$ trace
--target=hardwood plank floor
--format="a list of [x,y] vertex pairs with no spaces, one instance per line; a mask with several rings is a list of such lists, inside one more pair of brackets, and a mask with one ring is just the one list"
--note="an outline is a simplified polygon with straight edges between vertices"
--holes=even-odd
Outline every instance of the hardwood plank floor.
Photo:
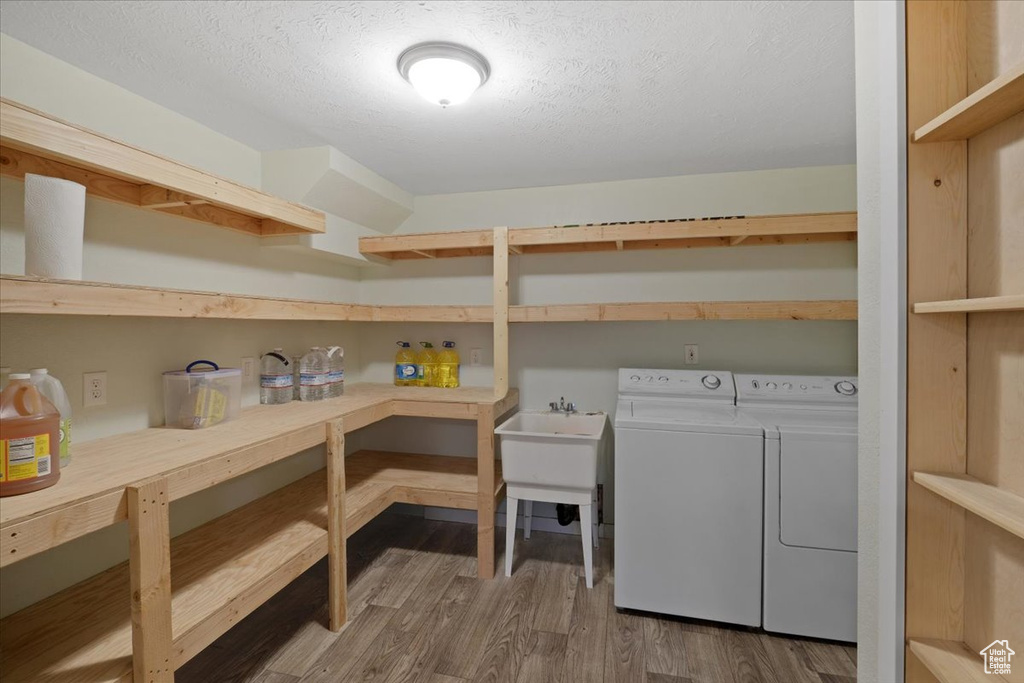
[[513,577],[482,581],[475,578],[475,526],[384,513],[348,540],[350,621],[338,635],[327,630],[327,560],[317,564],[178,671],[177,683],[341,683],[347,681],[458,683],[474,681],[594,683],[854,683],[856,651],[853,647],[820,641],[785,638],[751,630],[615,610],[611,542],[596,550],[594,589],[585,588],[579,537],[535,532],[530,541],[517,540]]

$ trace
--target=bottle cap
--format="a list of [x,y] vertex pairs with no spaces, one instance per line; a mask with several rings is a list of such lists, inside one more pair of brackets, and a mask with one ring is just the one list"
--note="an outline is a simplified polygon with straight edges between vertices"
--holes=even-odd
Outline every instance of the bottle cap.
[[31,377],[29,373],[13,373],[9,375],[9,379],[13,381],[18,380],[27,380]]
[[455,342],[451,341],[444,341],[443,343],[443,347],[446,348],[454,348],[455,346]]
[[48,374],[48,370],[45,368],[36,368],[29,371],[31,375],[41,375]]
[[404,348],[408,348],[410,346],[409,342],[401,341],[397,341],[397,345]]
[[432,343],[428,342],[422,342],[421,340],[420,344],[425,348],[433,348]]

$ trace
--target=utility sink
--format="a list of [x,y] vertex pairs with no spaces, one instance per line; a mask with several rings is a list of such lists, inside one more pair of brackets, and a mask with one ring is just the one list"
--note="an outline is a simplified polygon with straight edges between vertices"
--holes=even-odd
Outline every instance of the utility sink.
[[495,429],[500,441],[503,476],[507,484],[540,488],[567,489],[591,492],[596,486],[597,459],[607,422],[606,413],[565,413],[549,411],[521,411]]

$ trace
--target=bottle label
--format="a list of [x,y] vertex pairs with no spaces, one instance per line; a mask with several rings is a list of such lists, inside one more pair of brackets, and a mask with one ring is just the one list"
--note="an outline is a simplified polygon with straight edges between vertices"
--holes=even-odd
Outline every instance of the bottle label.
[[335,383],[344,382],[344,370],[337,370],[329,373],[329,383],[333,384]]
[[328,373],[300,373],[300,384],[303,386],[322,386],[328,383]]
[[419,365],[408,363],[396,363],[396,379],[403,380],[414,380],[421,376]]
[[60,440],[59,455],[61,463],[64,464],[68,462],[69,456],[71,437],[71,418],[66,419],[62,419],[59,424],[59,438]]
[[0,482],[14,481],[32,479],[50,474],[51,468],[50,434],[43,434],[38,436],[0,440],[0,451],[2,451],[2,462],[0,462]]
[[293,385],[293,375],[291,374],[273,375],[261,374],[260,379],[260,386],[263,388],[291,388]]

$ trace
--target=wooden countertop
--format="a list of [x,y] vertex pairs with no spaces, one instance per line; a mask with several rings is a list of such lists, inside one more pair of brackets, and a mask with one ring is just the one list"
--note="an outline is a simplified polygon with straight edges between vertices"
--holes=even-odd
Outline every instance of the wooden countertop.
[[512,388],[505,397],[497,399],[492,388],[465,387],[456,389],[404,387],[376,384],[347,384],[345,396],[316,403],[293,402],[282,405],[262,405],[246,408],[239,419],[201,431],[160,427],[84,442],[75,446],[72,463],[62,474],[60,482],[51,488],[0,500],[0,567],[126,518],[125,486],[153,477],[167,476],[171,501],[325,442],[327,421],[344,418],[347,433],[394,415],[476,419],[478,404],[494,405],[495,417],[518,404],[518,391]]

